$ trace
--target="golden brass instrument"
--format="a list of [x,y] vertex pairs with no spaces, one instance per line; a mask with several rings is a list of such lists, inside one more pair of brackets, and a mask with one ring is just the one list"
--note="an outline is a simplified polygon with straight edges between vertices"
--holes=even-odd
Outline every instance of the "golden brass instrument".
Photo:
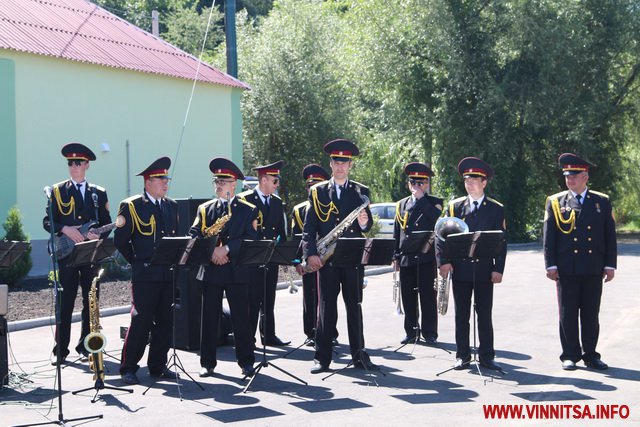
[[[231,218],[232,214],[231,213],[231,208],[229,199],[228,200],[228,209],[226,214],[216,220],[214,224],[204,230],[203,235],[206,238],[210,238],[219,234],[226,224]],[[227,197],[229,197],[229,193],[227,193]]]
[[[362,211],[368,206],[370,202],[368,197],[364,195],[360,195],[363,202],[360,206],[355,209],[348,215],[326,235],[317,241],[317,253],[323,264],[334,254],[336,246],[338,240],[357,218]],[[313,272],[313,270],[306,262],[302,262],[302,266],[305,273]]]
[[97,294],[97,285],[104,270],[100,269],[97,276],[93,279],[88,297],[89,301],[89,309],[90,333],[84,338],[84,347],[89,353],[89,362],[90,368],[94,373],[93,380],[99,379],[103,381],[105,376],[104,370],[103,351],[106,345],[106,336],[100,332],[101,328],[100,323],[99,302]]
[[394,267],[393,276],[393,301],[396,305],[396,315],[403,315],[402,304],[400,290],[400,283],[397,277],[397,271]]
[[437,306],[438,312],[442,315],[446,315],[448,308],[449,296],[451,285],[452,275],[453,274],[449,273],[446,278],[442,277],[436,277],[434,287],[437,292]]

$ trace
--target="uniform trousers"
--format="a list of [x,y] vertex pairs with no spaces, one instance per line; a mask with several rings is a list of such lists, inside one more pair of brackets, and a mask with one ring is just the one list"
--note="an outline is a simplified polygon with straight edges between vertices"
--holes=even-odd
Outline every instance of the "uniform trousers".
[[202,282],[202,308],[200,361],[201,367],[215,368],[217,364],[217,349],[219,324],[222,312],[223,291],[226,295],[230,310],[232,326],[234,335],[234,343],[237,362],[242,367],[255,362],[254,350],[254,343],[251,335],[249,319],[249,287],[248,283],[220,283]]
[[266,300],[263,304],[264,294],[264,274],[265,268],[257,267],[250,267],[250,274],[249,300],[250,302],[249,311],[251,326],[251,331],[254,337],[258,327],[259,319],[261,312],[265,313],[266,333],[263,329],[263,325],[260,323],[260,329],[261,337],[264,337],[268,341],[276,336],[274,311],[279,268],[277,264],[268,264],[266,270]]
[[479,344],[478,353],[481,360],[493,360],[495,356],[492,320],[493,288],[494,286],[492,282],[480,282],[476,281],[474,291],[474,283],[470,281],[458,281],[454,278],[452,282],[452,288],[455,305],[455,319],[456,357],[466,360],[470,358],[471,352],[469,343],[470,321],[472,301],[472,296],[475,301],[475,310],[477,314],[477,320],[479,340]]
[[170,348],[172,340],[172,318],[173,290],[171,281],[151,282],[136,281],[132,283],[132,289],[133,299],[131,313],[131,323],[126,335],[122,353],[120,373],[131,372],[135,373],[139,368],[138,362],[143,357],[147,342],[149,341],[149,350],[147,364],[150,372],[156,374],[162,373],[167,364],[167,353]]
[[[417,332],[418,318],[421,310],[422,314],[420,327],[422,335],[425,339],[430,337],[434,338],[438,338],[437,325],[438,327],[437,306],[437,293],[434,288],[434,281],[436,272],[434,263],[422,263],[400,268],[400,286],[405,316],[404,321],[404,327],[407,337],[415,337]],[[419,307],[418,304],[418,295],[419,297]]]
[[[559,330],[562,349],[561,360],[571,360],[575,362],[580,360],[589,361],[600,358],[600,354],[596,350],[599,334],[599,314],[602,291],[602,275],[561,275],[557,283],[557,295],[559,310]],[[581,337],[582,347],[581,346],[579,337]]]
[[[80,338],[75,348],[78,353],[86,353],[87,351],[84,347],[84,338],[90,333],[89,306],[88,297],[92,282],[97,274],[97,267],[92,266],[74,267],[65,267],[64,260],[60,262],[59,273],[59,282],[63,289],[61,296],[60,325],[56,329],[57,342],[61,347],[61,356],[66,357],[69,353],[69,348],[72,316],[79,285],[82,293],[82,317]],[[53,352],[55,355],[57,350],[54,345]],[[98,296],[99,294],[99,284],[98,286]]]
[[358,360],[359,350],[365,347],[362,323],[362,314],[360,302],[362,301],[362,270],[361,266],[344,268],[340,267],[334,267],[330,264],[327,264],[319,270],[319,287],[318,291],[319,305],[316,339],[316,345],[315,360],[324,366],[328,366],[332,360],[332,341],[335,332],[337,320],[337,297],[341,290],[345,305],[347,317],[348,334],[351,354],[354,361]]

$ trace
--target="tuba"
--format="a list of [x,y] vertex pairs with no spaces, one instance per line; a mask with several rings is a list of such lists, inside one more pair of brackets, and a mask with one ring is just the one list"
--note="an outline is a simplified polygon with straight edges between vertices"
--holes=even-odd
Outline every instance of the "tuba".
[[100,269],[97,276],[93,279],[88,297],[89,301],[90,333],[84,338],[84,347],[89,353],[89,362],[90,368],[94,373],[93,379],[103,381],[105,376],[103,356],[102,352],[106,345],[106,339],[105,335],[101,333],[99,306],[99,302],[97,294],[97,285],[104,270]]
[[[317,252],[323,264],[334,254],[337,242],[337,241],[352,224],[363,210],[368,206],[370,202],[368,197],[364,195],[360,195],[363,203],[355,209],[348,215],[326,235],[317,241]],[[309,273],[313,271],[307,264],[306,262],[302,262],[302,266],[305,273]]]
[[[469,231],[468,225],[462,220],[456,217],[443,217],[438,220],[435,225],[434,230],[435,235],[440,241],[444,242],[449,235],[459,233],[465,233]],[[436,277],[434,287],[437,292],[437,307],[438,311],[441,315],[445,315],[447,313],[452,277],[451,271],[446,277]]]

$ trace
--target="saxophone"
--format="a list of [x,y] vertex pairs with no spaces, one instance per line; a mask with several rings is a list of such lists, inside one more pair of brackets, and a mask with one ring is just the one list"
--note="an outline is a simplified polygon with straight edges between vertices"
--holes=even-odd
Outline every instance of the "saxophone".
[[[323,264],[334,254],[337,242],[337,241],[351,225],[361,212],[368,206],[370,202],[368,197],[361,194],[360,196],[363,202],[360,206],[355,209],[347,216],[325,236],[318,240],[316,245],[318,254]],[[301,264],[305,274],[313,271],[306,261]]]
[[226,224],[231,218],[231,206],[229,198],[230,194],[227,192],[227,200],[228,206],[227,213],[221,217],[216,220],[214,224],[206,228],[203,233],[204,238],[210,238],[219,234]]
[[100,323],[99,302],[97,294],[97,285],[104,270],[102,268],[92,282],[88,297],[89,303],[90,333],[84,338],[84,347],[89,353],[89,362],[90,368],[94,373],[93,379],[103,381],[105,376],[104,369],[103,353],[102,352],[106,345],[106,336],[100,332],[101,328]]

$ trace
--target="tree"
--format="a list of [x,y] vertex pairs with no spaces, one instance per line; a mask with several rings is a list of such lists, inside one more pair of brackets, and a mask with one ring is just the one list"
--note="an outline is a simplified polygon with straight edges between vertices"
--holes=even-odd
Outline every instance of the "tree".
[[[32,267],[31,252],[30,245],[25,254],[18,259],[10,268],[0,270],[0,283],[6,283],[10,286],[17,284],[28,274]],[[3,240],[8,241],[29,241],[28,237],[24,232],[22,222],[22,217],[17,207],[12,207],[9,211],[3,227],[6,233]]]

